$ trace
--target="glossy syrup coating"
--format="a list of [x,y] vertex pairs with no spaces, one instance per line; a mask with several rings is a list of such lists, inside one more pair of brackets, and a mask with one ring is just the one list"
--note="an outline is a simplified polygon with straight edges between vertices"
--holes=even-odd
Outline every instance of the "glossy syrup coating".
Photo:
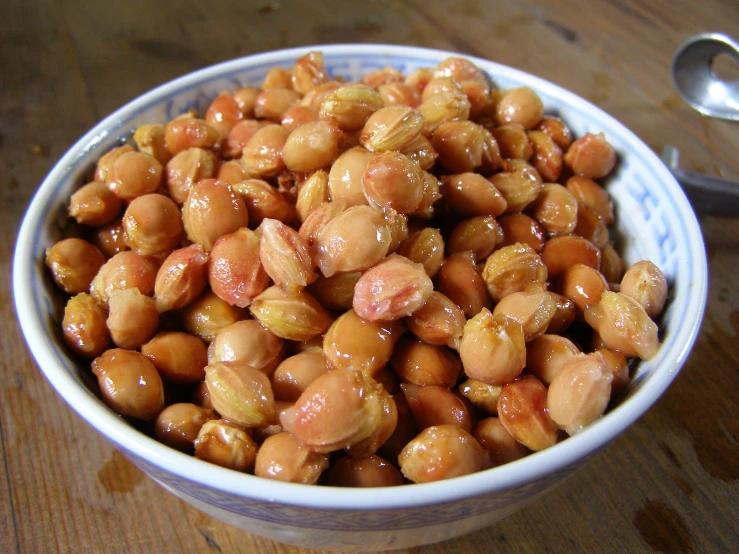
[[47,249],[45,255],[45,262],[57,286],[68,294],[73,295],[88,291],[93,280],[105,262],[105,257],[94,245],[82,239],[74,238],[68,238],[55,243],[52,247]]

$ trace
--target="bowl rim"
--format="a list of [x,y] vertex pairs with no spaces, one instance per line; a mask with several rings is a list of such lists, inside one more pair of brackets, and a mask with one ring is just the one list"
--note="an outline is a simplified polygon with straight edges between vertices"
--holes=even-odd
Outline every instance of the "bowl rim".
[[[554,83],[520,70],[478,57],[437,49],[387,44],[338,44],[305,46],[250,55],[212,65],[171,80],[134,99],[111,113],[75,142],[59,160],[41,184],[28,207],[17,236],[12,271],[12,280],[15,309],[29,350],[37,364],[53,387],[79,416],[118,447],[181,479],[247,499],[298,507],[329,510],[393,510],[448,503],[511,489],[539,480],[585,460],[644,415],[677,376],[696,340],[705,310],[708,282],[706,254],[698,221],[684,193],[663,163],[634,133],[600,108]],[[44,332],[45,324],[31,308],[37,295],[30,276],[39,260],[32,258],[34,230],[44,220],[45,208],[55,186],[89,150],[110,134],[118,132],[122,116],[141,109],[160,97],[229,71],[258,64],[283,64],[315,50],[334,55],[372,54],[391,58],[401,56],[439,58],[458,55],[481,66],[485,72],[526,81],[535,87],[540,86],[563,102],[581,104],[597,112],[619,129],[655,170],[673,195],[674,204],[684,224],[696,258],[691,273],[693,287],[687,308],[689,325],[681,324],[678,344],[649,379],[627,400],[610,411],[608,415],[578,434],[546,450],[489,470],[444,481],[413,485],[411,495],[406,487],[367,488],[321,487],[319,495],[313,486],[280,482],[235,472],[200,460],[167,447],[137,430],[93,396],[63,368],[63,363],[53,341]]]

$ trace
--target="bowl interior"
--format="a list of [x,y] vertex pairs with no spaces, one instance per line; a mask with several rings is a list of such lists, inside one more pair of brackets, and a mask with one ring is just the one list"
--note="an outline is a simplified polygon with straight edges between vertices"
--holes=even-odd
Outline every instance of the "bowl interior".
[[276,66],[290,69],[295,59],[311,49],[323,50],[328,71],[353,81],[372,70],[390,65],[408,73],[420,67],[432,67],[453,53],[417,48],[382,45],[340,45],[286,50],[239,59],[198,71],[155,89],[113,113],[80,139],[55,166],[33,199],[19,233],[13,268],[14,295],[19,319],[31,351],[45,375],[75,411],[118,446],[170,474],[211,487],[250,497],[308,506],[352,508],[413,506],[507,489],[571,465],[595,451],[636,420],[660,396],[681,368],[696,337],[706,301],[706,259],[701,235],[694,213],[673,177],[649,148],[618,122],[588,102],[544,80],[489,61],[472,58],[499,89],[530,85],[543,99],[546,113],[563,117],[577,137],[587,132],[604,132],[620,157],[617,171],[606,181],[617,211],[616,241],[627,263],[649,258],[663,270],[670,284],[669,304],[660,324],[662,346],[656,358],[639,364],[636,376],[616,409],[581,433],[545,451],[490,471],[444,482],[413,486],[412,490],[358,490],[326,489],[313,496],[304,486],[272,482],[247,475],[238,475],[179,453],[139,433],[111,411],[97,398],[88,367],[78,365],[60,340],[60,321],[63,308],[43,265],[44,250],[62,237],[67,226],[66,207],[70,194],[83,183],[99,157],[122,140],[128,140],[138,124],[166,121],[192,108],[201,113],[221,90],[244,86],[258,86],[268,69]]

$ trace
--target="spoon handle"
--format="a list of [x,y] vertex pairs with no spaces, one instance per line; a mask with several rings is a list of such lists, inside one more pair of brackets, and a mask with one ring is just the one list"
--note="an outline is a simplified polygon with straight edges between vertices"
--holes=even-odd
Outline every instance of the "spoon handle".
[[694,210],[698,215],[711,215],[729,217],[739,217],[739,182],[720,178],[700,173],[685,171],[679,167],[679,152],[675,147],[667,145],[662,152],[662,160],[669,168],[675,178],[680,184],[691,203]]

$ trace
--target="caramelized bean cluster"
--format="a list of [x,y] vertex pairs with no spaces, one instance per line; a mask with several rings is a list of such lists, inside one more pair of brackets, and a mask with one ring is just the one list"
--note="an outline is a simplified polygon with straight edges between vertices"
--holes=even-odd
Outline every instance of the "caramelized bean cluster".
[[85,238],[66,238],[47,250],[46,262],[56,285],[70,296],[62,321],[64,339],[75,354],[90,359],[103,399],[122,416],[146,422],[158,441],[212,463],[271,479],[336,486],[386,486],[446,479],[516,460],[582,430],[605,413],[613,395],[629,384],[629,358],[650,359],[659,347],[655,320],[665,305],[668,284],[659,268],[644,260],[625,270],[608,232],[615,219],[609,194],[597,181],[612,172],[618,157],[602,133],[574,138],[565,122],[545,114],[540,96],[528,87],[497,91],[471,62],[457,57],[404,76],[393,67],[375,71],[352,85],[330,78],[317,51],[300,58],[292,70],[271,69],[261,86],[220,93],[201,118],[192,111],[164,124],[142,125],[133,134],[133,143],[114,148],[99,160],[92,180],[72,195],[68,211]]

